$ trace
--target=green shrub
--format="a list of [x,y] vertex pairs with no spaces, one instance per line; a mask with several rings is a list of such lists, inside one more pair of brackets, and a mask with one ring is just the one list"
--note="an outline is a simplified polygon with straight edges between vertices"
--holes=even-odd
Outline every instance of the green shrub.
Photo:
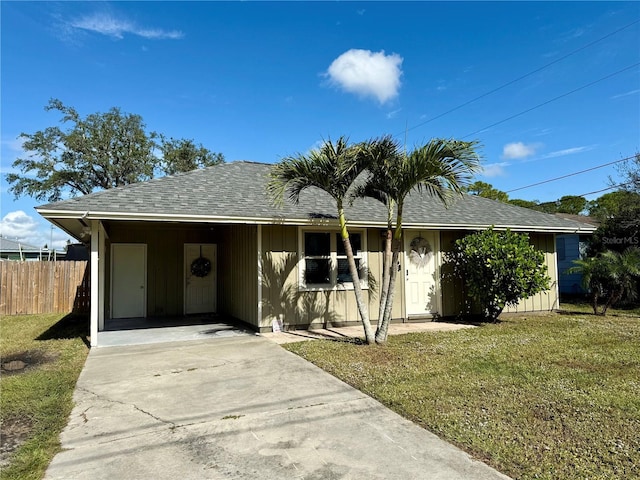
[[529,243],[528,235],[516,233],[509,230],[503,231],[496,231],[492,228],[468,235],[456,241],[453,250],[448,256],[448,263],[453,267],[451,275],[464,281],[468,295],[480,305],[484,316],[487,320],[495,321],[505,307],[517,304],[520,300],[549,289],[549,279],[544,261],[544,254]]

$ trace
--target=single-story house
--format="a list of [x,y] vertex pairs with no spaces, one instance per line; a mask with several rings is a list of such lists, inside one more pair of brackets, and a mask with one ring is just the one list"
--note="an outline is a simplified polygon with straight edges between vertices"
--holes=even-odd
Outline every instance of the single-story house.
[[[304,191],[298,205],[287,203],[276,208],[264,192],[271,165],[251,162],[233,162],[86,195],[38,207],[37,212],[70,235],[90,243],[91,288],[91,340],[95,346],[98,334],[111,319],[154,318],[216,312],[242,321],[259,331],[270,331],[279,321],[287,329],[333,326],[359,323],[351,280],[339,236],[335,205],[329,196],[315,188]],[[392,317],[395,322],[454,316],[462,311],[464,300],[462,282],[445,283],[439,279],[445,253],[451,249],[454,241],[469,232],[490,227],[530,233],[531,243],[544,252],[553,288],[524,301],[514,311],[550,310],[558,307],[557,268],[555,234],[590,232],[593,226],[475,196],[464,196],[448,208],[430,196],[414,193],[407,199],[404,212],[404,255],[401,260]],[[346,211],[353,247],[360,270],[380,279],[386,222],[385,208],[374,200],[356,200]],[[369,304],[372,323],[377,320],[377,308],[373,282],[363,281],[364,293]]]

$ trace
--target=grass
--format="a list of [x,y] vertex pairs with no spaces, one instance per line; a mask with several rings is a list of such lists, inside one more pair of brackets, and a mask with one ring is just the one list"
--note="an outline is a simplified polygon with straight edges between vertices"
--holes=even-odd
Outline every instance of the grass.
[[[46,315],[6,316],[0,319],[0,333],[2,340],[0,347],[3,368],[0,380],[0,416],[3,450],[3,463],[0,469],[0,479],[39,479],[43,477],[47,467],[54,455],[60,451],[59,434],[65,426],[73,405],[71,396],[88,352],[86,342],[87,319],[59,314]],[[26,367],[16,370],[8,369],[10,361],[23,361]]]
[[635,311],[618,311],[617,315],[605,317],[573,313],[509,317],[500,323],[455,332],[421,333],[390,337],[387,345],[373,346],[325,340],[290,344],[286,347],[346,382],[377,399],[382,403],[512,477],[518,479],[587,479],[640,478],[640,318]]

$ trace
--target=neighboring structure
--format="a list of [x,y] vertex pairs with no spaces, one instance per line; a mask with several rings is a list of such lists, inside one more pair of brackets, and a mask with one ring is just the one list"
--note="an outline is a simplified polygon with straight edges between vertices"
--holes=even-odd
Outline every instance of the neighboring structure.
[[[574,260],[585,258],[588,245],[591,235],[590,233],[586,234],[571,233],[569,234],[560,234],[556,236],[556,246],[558,266],[559,290],[561,294],[575,295],[585,293],[582,287],[582,275],[578,273],[567,274],[568,269],[574,266]],[[557,213],[556,216],[567,220],[576,221],[591,225],[596,229],[600,223],[595,218],[579,215]]]
[[[329,196],[316,189],[304,191],[298,205],[287,203],[281,208],[274,207],[264,191],[271,165],[246,162],[234,162],[100,192],[38,207],[36,211],[60,228],[90,245],[92,302],[91,307],[91,340],[95,346],[98,334],[111,319],[174,316],[216,312],[242,320],[259,331],[270,330],[280,320],[286,328],[321,327],[359,322],[345,256],[339,239],[335,205]],[[394,321],[408,321],[457,315],[462,311],[464,298],[461,281],[454,284],[440,282],[442,259],[456,239],[471,231],[493,226],[530,233],[531,242],[544,252],[553,287],[521,303],[515,311],[551,310],[558,307],[555,233],[591,233],[593,226],[475,196],[465,196],[448,209],[435,199],[415,193],[407,199],[404,212],[404,251],[392,315]],[[372,200],[357,200],[346,212],[359,268],[380,279],[385,224],[385,207]],[[377,320],[377,298],[364,282],[364,289],[373,323]]]
[[26,244],[17,240],[13,240],[0,236],[0,260],[30,261],[47,260],[57,252]]
[[87,261],[90,259],[89,255],[89,251],[86,244],[80,243],[68,243],[66,247],[66,251],[64,256],[64,260],[71,261]]

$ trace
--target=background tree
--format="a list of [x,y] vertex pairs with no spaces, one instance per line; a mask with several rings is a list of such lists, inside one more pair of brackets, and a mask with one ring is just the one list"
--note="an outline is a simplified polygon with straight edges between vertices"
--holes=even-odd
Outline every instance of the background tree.
[[544,261],[544,254],[529,243],[528,235],[516,233],[509,230],[499,232],[491,228],[456,240],[453,251],[448,256],[447,263],[452,267],[451,279],[462,278],[465,283],[469,296],[480,304],[486,321],[495,321],[506,306],[514,306],[521,300],[548,289],[550,281]]
[[192,139],[175,139],[173,138],[167,139],[162,136],[160,148],[162,153],[162,168],[165,174],[170,175],[182,172],[186,172],[219,164],[225,161],[224,156],[220,153],[213,153],[201,145],[197,145]]
[[202,167],[222,159],[221,154],[213,154],[201,146],[197,146],[190,140],[170,140],[163,143],[161,150],[168,156],[164,160],[156,156],[158,133],[148,132],[141,116],[122,112],[115,107],[104,113],[94,113],[82,118],[73,107],[65,106],[60,100],[51,99],[45,109],[59,112],[62,116],[61,123],[71,125],[65,130],[57,126],[49,127],[31,134],[23,133],[18,137],[24,140],[23,146],[26,156],[15,160],[12,166],[21,172],[6,175],[7,182],[11,185],[9,189],[16,197],[27,195],[39,200],[57,201],[67,194],[72,196],[88,194],[94,191],[108,189],[151,179],[157,173],[185,171],[189,169]]
[[364,168],[360,145],[350,145],[346,137],[341,137],[334,143],[330,140],[325,141],[320,148],[312,150],[308,153],[286,158],[272,167],[266,190],[276,204],[281,204],[285,196],[296,205],[299,200],[301,192],[308,188],[315,187],[329,194],[336,203],[341,236],[346,254],[358,309],[363,326],[367,344],[373,344],[376,340],[370,323],[367,305],[363,297],[359,273],[356,264],[349,236],[344,209],[344,204],[349,190]]
[[495,188],[490,184],[485,182],[480,181],[476,181],[462,190],[470,194],[482,197],[500,201],[506,203],[509,201],[508,195],[506,192],[499,190]]
[[565,213],[569,214],[578,215],[582,213],[586,210],[588,201],[584,197],[580,196],[572,195],[567,195],[562,197],[555,202],[556,211],[552,213]]
[[12,165],[23,173],[11,173],[6,177],[14,196],[29,195],[38,200],[56,201],[61,199],[64,191],[73,195],[90,193],[97,189],[107,189],[145,180],[152,178],[158,162],[154,152],[156,134],[146,132],[144,123],[139,115],[125,114],[115,107],[105,113],[95,113],[82,118],[74,108],[65,106],[61,101],[52,98],[45,110],[56,110],[62,114],[62,123],[70,123],[72,127],[65,131],[56,126],[30,134],[22,133],[19,138],[24,139],[23,148],[29,154],[28,158],[17,158]]
[[[637,299],[638,281],[640,274],[640,248],[633,246],[626,249],[622,252],[607,250],[594,257],[590,257],[574,261],[575,266],[569,269],[569,273],[582,273],[583,288],[588,291],[591,298],[592,307],[595,315],[606,315],[607,310],[625,297],[630,300]],[[600,299],[604,300],[600,310],[598,310]]]
[[589,210],[601,223],[590,239],[588,251],[588,256],[594,256],[607,250],[622,252],[629,247],[640,245],[640,193],[624,190],[620,190],[602,196],[592,203]]
[[542,211],[543,210],[540,206],[540,202],[536,200],[530,201],[531,200],[515,199],[511,199],[507,201],[509,203],[523,208],[527,208],[538,211]]
[[587,206],[588,215],[597,219],[602,222],[606,220],[617,216],[631,205],[640,204],[640,194],[626,190],[617,190],[603,195],[594,200],[589,202]]
[[[377,343],[386,343],[394,298],[398,259],[401,249],[403,209],[406,198],[411,191],[425,192],[448,205],[455,196],[462,195],[463,189],[480,167],[479,158],[475,150],[477,143],[443,139],[435,139],[407,154],[400,152],[397,144],[388,136],[363,145],[369,177],[365,185],[355,192],[360,196],[368,196],[380,201],[387,207],[388,226],[381,285],[379,317],[376,338]],[[392,222],[394,205],[396,212],[395,229]],[[390,235],[394,229],[392,242]],[[392,248],[391,258],[388,257]]]
[[617,166],[618,173],[623,177],[622,185],[625,190],[640,193],[640,152],[637,152],[633,158],[625,161],[618,165]]

